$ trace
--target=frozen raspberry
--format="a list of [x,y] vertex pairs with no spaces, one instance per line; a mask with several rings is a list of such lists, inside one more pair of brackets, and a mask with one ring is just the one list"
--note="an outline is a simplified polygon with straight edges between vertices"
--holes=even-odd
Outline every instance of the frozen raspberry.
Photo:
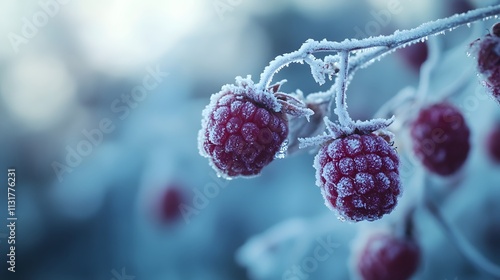
[[226,87],[220,92],[212,96],[211,101],[203,113],[202,128],[199,134],[199,147],[201,155],[208,157],[214,169],[221,175],[227,178],[239,176],[250,176],[259,174],[264,166],[268,165],[274,158],[288,134],[288,125],[286,114],[272,110],[269,106],[250,97],[251,93],[247,94],[238,92],[235,90],[251,90],[251,88],[234,88]]
[[422,161],[424,166],[430,171],[443,176],[447,176],[453,174],[463,165],[467,158],[470,147],[469,139],[470,131],[460,111],[449,103],[444,102],[435,104],[421,110],[418,116],[411,125],[410,131],[413,142],[413,149],[417,157]]
[[411,238],[398,237],[388,233],[378,233],[371,236],[365,241],[355,263],[357,270],[363,280],[402,280],[409,279],[414,273],[418,267],[420,260],[420,249],[417,243]]
[[392,146],[380,136],[373,134],[362,135],[354,134],[343,138],[336,139],[323,146],[315,157],[314,166],[316,170],[316,183],[321,189],[327,206],[331,209],[338,212],[340,218],[352,221],[373,220],[380,219],[383,215],[391,212],[397,203],[397,199],[401,192],[401,184],[398,171],[399,161],[398,155]]
[[486,141],[486,146],[490,156],[495,162],[500,163],[500,123],[497,123],[495,127],[493,129],[488,135]]
[[484,79],[484,84],[488,89],[496,100],[500,102],[500,23],[497,23],[491,28],[490,33],[479,39],[478,39],[471,44],[474,53],[475,53],[477,61],[477,69]]

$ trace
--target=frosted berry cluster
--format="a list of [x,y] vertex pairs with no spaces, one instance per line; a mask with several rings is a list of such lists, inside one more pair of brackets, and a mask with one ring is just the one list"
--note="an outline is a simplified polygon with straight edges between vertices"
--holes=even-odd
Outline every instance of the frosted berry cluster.
[[200,153],[209,158],[212,165],[220,175],[227,177],[250,176],[259,174],[263,167],[271,162],[288,135],[288,125],[286,115],[281,112],[276,112],[264,104],[254,101],[249,97],[227,88],[212,97],[211,102],[204,111],[204,117],[200,134]]
[[442,176],[447,176],[456,172],[465,162],[469,153],[470,147],[469,139],[470,131],[460,111],[450,103],[442,102],[423,108],[416,119],[412,123],[410,131],[413,141],[413,149],[416,155],[428,170]]
[[479,73],[484,77],[484,84],[489,90],[495,99],[500,103],[500,23],[496,23],[491,29],[490,33],[473,42],[472,45],[477,61],[477,66]]
[[[358,40],[348,39],[339,42],[308,40],[296,51],[277,56],[263,71],[256,85],[249,79],[236,78],[236,85],[225,85],[219,93],[212,95],[210,103],[203,112],[202,128],[199,133],[199,149],[219,174],[227,178],[239,176],[247,177],[257,175],[287,143],[291,143],[291,151],[310,147],[317,151],[314,161],[316,180],[327,207],[337,213],[340,220],[354,222],[378,220],[394,210],[402,193],[402,184],[399,172],[400,159],[393,145],[393,134],[387,130],[396,120],[392,113],[399,114],[411,105],[426,104],[429,93],[435,93],[434,80],[430,77],[441,61],[447,61],[451,51],[443,52],[439,42],[432,40],[427,47],[421,43],[412,49],[419,55],[409,55],[410,61],[421,74],[419,86],[403,90],[381,107],[376,115],[382,116],[363,121],[352,119],[347,109],[347,91],[356,71],[378,61],[381,57],[419,42],[423,43],[430,37],[442,34],[473,22],[487,19],[500,14],[500,5],[495,5],[423,24],[413,29],[397,31],[387,36],[381,35]],[[445,101],[420,109],[416,117],[402,118],[396,122],[395,131],[401,133],[405,124],[409,123],[413,151],[429,171],[444,177],[455,173],[466,163],[470,148],[470,130],[460,110]],[[420,261],[420,247],[411,236],[407,222],[404,237],[389,233],[373,235],[364,243],[356,261],[355,269],[364,280],[378,279],[407,280],[415,273]],[[495,98],[500,102],[500,25],[496,24],[491,32],[471,44],[476,57],[478,70]],[[303,94],[298,89],[296,95],[278,92],[281,83],[270,85],[276,73],[292,63],[309,64],[313,78],[320,85],[334,78],[334,82],[327,91]],[[427,208],[449,235],[453,237],[453,231],[432,207],[424,182],[417,181],[417,195],[409,205],[409,210],[422,206]],[[483,259],[454,238],[462,251],[478,266],[497,277],[500,273]],[[460,78],[457,84],[452,83],[443,93],[440,100],[447,100],[452,94],[461,93],[467,79]],[[488,141],[488,149],[494,158],[498,158],[499,132],[493,132]],[[395,217],[395,222],[410,221],[414,211],[410,210],[401,221]],[[370,98],[378,98],[377,92],[369,92]],[[336,121],[330,121],[332,113],[336,115]],[[298,117],[306,116],[307,121]]]
[[418,245],[412,238],[406,237],[398,237],[389,233],[379,233],[369,237],[359,253],[358,257],[355,263],[356,269],[363,280],[405,280],[410,278],[415,272],[418,267],[420,260],[420,249]]
[[393,147],[382,137],[374,134],[361,135],[353,134],[346,137],[335,139],[322,147],[315,158],[314,165],[316,172],[316,184],[320,187],[327,206],[338,213],[341,219],[345,219],[350,221],[375,220],[380,219],[383,215],[391,212],[396,205],[398,197],[401,193],[401,184],[398,171],[399,159],[397,154]]

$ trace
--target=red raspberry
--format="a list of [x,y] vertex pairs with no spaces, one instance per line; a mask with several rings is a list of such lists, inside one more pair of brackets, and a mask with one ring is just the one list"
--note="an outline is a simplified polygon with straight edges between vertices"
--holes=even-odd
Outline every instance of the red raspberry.
[[409,279],[414,273],[418,267],[420,260],[420,249],[417,243],[411,238],[399,238],[391,234],[385,233],[378,233],[371,236],[365,241],[355,263],[357,269],[363,280],[402,280]]
[[500,163],[500,123],[497,123],[495,127],[493,129],[488,135],[486,141],[486,146],[489,153],[491,157],[495,162]]
[[421,110],[418,116],[411,125],[410,131],[413,141],[413,149],[417,157],[422,161],[424,166],[430,171],[443,176],[447,176],[456,172],[464,163],[467,158],[470,148],[469,138],[470,132],[464,118],[459,110],[449,103],[444,102],[435,104]]
[[381,137],[374,134],[368,134],[362,135],[355,134],[342,138],[336,139],[323,146],[315,158],[314,165],[316,172],[316,184],[321,188],[325,203],[330,209],[337,211],[341,219],[346,219],[351,221],[374,220],[380,219],[383,215],[391,212],[397,203],[397,199],[401,192],[401,184],[398,171],[399,161],[398,155],[392,146]]
[[[203,112],[202,128],[199,134],[199,150],[202,155],[209,158],[212,166],[220,175],[228,178],[238,176],[250,176],[259,174],[263,167],[270,163],[281,147],[288,134],[288,122],[285,114],[281,112],[276,112],[263,103],[256,101],[244,93],[236,93],[234,88],[227,87],[212,97],[210,103]],[[251,90],[249,87],[243,90]]]

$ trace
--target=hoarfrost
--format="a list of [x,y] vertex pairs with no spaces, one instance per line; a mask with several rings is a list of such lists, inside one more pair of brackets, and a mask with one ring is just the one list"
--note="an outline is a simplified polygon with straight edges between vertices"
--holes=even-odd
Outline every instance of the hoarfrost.
[[357,155],[358,154],[362,151],[362,143],[360,139],[358,138],[348,138],[344,141],[346,141],[346,151],[348,155],[353,156]]
[[285,139],[285,141],[281,144],[279,149],[277,153],[275,154],[274,158],[277,159],[281,159],[285,158],[287,153],[288,147],[288,143],[289,143],[287,139]]

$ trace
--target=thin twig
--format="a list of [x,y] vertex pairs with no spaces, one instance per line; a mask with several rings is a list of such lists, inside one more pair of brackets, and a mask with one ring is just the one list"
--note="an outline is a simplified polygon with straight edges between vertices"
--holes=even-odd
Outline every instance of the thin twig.
[[423,64],[420,69],[420,76],[419,83],[417,89],[416,96],[417,102],[423,102],[428,93],[432,74],[438,64],[441,53],[441,45],[438,36],[429,40],[427,45],[428,51],[428,58]]
[[461,253],[477,268],[492,276],[499,278],[500,276],[500,267],[490,261],[486,258],[473,247],[464,237],[459,234],[457,230],[453,228],[450,224],[443,216],[436,205],[429,199],[427,199],[426,206],[429,211],[441,227],[450,240],[454,243]]
[[353,128],[354,123],[349,114],[347,110],[346,95],[346,91],[348,79],[348,64],[349,54],[346,50],[340,53],[339,70],[335,83],[336,87],[337,87],[335,100],[336,106],[334,111],[338,118],[340,124],[344,127],[351,129]]

